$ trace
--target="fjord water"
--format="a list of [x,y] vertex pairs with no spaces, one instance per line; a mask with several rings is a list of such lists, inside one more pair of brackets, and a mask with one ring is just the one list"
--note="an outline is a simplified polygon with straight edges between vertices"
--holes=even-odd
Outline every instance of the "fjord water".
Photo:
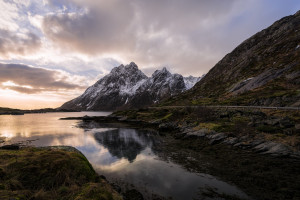
[[138,189],[146,196],[151,197],[152,193],[175,199],[194,199],[201,198],[200,192],[206,189],[212,188],[219,193],[223,193],[248,198],[245,194],[236,187],[222,181],[208,174],[198,174],[189,172],[180,166],[170,161],[163,160],[156,155],[152,148],[156,142],[155,133],[151,131],[125,128],[96,128],[84,129],[77,126],[79,122],[78,120],[59,120],[59,118],[68,117],[74,117],[87,115],[92,116],[104,116],[110,114],[106,112],[73,112],[71,113],[52,113],[36,114],[14,115],[4,115],[0,116],[0,137],[5,137],[9,142],[14,143],[22,141],[26,141],[32,145],[39,146],[67,145],[75,147],[82,152],[93,166],[97,172],[104,175],[109,180],[125,187],[133,185]]

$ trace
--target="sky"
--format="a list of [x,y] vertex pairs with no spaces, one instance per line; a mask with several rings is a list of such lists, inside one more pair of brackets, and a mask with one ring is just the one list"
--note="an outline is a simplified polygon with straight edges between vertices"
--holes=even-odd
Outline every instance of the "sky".
[[206,73],[221,59],[247,38],[267,27],[284,16],[292,15],[300,9],[300,0],[151,0],[8,0],[0,0],[0,107],[6,107],[26,109],[33,109],[51,107],[58,107],[63,103],[80,95],[85,89],[110,72],[111,68],[134,61],[144,73],[149,76],[156,70],[166,66],[173,73],[177,73],[187,76],[200,76]]

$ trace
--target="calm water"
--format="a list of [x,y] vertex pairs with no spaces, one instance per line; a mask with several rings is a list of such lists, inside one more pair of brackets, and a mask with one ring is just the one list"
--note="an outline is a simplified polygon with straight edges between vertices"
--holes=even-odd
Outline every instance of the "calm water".
[[92,164],[96,171],[106,176],[109,180],[129,187],[133,185],[143,192],[147,196],[151,196],[152,193],[175,199],[201,199],[198,192],[207,188],[212,188],[219,193],[224,193],[241,197],[246,198],[246,195],[237,188],[207,174],[198,174],[189,172],[180,166],[169,161],[165,161],[161,159],[152,151],[152,147],[155,143],[155,133],[148,131],[139,130],[124,128],[98,128],[82,129],[77,126],[80,121],[74,120],[59,120],[59,118],[81,116],[87,115],[92,116],[104,116],[110,114],[106,112],[80,112],[76,113],[57,113],[35,114],[27,114],[19,116],[5,115],[0,116],[0,136],[5,137],[11,142],[25,141],[26,140],[36,140],[31,143],[36,146],[63,145],[73,146],[82,152]]

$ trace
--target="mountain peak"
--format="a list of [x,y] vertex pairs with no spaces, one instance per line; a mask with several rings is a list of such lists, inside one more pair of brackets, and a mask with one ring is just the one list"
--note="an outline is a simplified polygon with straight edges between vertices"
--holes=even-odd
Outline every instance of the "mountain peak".
[[131,63],[127,66],[130,66],[138,68],[138,66],[133,62],[129,62]]
[[152,77],[163,76],[171,76],[171,73],[166,69],[168,68],[164,67],[160,70],[156,70],[152,75]]
[[119,65],[118,67],[114,67],[111,71],[112,72],[108,75],[112,74],[113,75],[125,75],[132,76],[136,74],[138,74],[145,78],[146,78],[146,75],[138,69],[138,66],[133,62],[132,62],[129,64],[124,66],[123,64]]
[[161,71],[164,72],[168,72],[167,68],[165,67],[163,67]]
[[151,77],[148,78],[138,67],[133,61],[129,64],[124,66],[123,64],[112,69],[111,72],[99,80],[85,91],[82,95],[68,102],[61,106],[62,109],[87,110],[113,110],[117,108],[138,108],[152,104],[170,96],[178,94],[186,90],[189,86],[185,85],[182,75],[176,74],[171,74],[165,67],[160,70],[156,70]]

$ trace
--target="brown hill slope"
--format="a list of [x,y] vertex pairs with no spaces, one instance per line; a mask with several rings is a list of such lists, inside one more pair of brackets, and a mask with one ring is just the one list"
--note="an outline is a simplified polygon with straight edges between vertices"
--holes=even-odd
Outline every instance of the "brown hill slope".
[[245,105],[282,106],[300,106],[300,10],[296,14],[282,18],[266,29],[262,30],[243,42],[214,66],[205,77],[190,90],[163,103],[163,105],[197,105],[210,104]]

